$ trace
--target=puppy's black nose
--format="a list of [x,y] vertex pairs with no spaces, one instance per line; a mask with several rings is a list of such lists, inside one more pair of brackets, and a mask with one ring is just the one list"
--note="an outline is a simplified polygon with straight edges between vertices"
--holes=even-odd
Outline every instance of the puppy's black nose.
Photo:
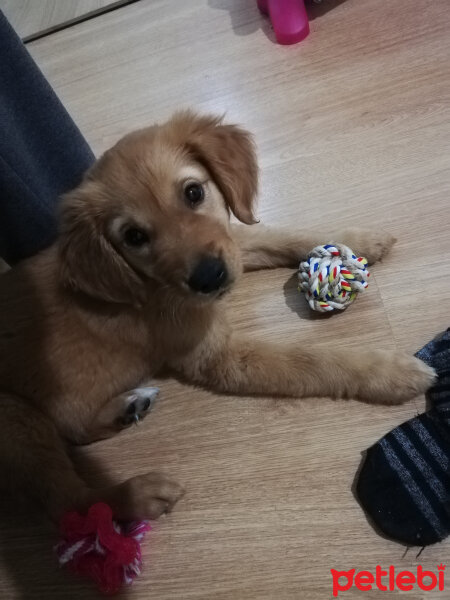
[[221,259],[213,257],[204,257],[199,262],[195,268],[188,282],[188,284],[193,291],[207,294],[217,290],[223,286],[226,282],[228,277],[225,264]]

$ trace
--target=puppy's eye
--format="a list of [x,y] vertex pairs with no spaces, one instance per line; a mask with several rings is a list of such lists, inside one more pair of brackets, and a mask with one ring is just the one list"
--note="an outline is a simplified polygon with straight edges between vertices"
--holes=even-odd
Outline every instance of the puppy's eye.
[[204,197],[204,190],[203,186],[199,183],[189,183],[184,189],[184,195],[187,202],[189,206],[193,208],[199,205],[203,201]]
[[130,228],[125,231],[124,236],[124,240],[127,245],[134,247],[140,247],[149,241],[149,237],[147,233],[137,228]]

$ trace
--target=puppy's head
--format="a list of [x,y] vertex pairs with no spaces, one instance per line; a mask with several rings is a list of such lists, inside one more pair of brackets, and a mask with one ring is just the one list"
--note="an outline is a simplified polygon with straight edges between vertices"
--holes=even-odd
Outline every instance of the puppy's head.
[[231,237],[229,219],[231,211],[242,223],[254,223],[253,207],[257,186],[257,168],[254,148],[250,135],[236,126],[222,124],[220,118],[200,117],[185,111],[161,126],[153,126],[127,135],[101,157],[89,172],[80,187],[65,196],[63,201],[60,246],[63,280],[71,286],[93,296],[113,302],[139,304],[144,302],[149,280],[191,298],[206,300],[219,297],[233,284],[241,269],[239,251]]

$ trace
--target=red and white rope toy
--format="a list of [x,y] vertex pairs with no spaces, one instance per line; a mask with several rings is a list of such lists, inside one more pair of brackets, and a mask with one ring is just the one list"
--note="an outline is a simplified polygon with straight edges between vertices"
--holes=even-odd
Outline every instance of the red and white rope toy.
[[368,287],[367,280],[370,274],[367,268],[367,260],[362,257],[357,257],[350,248],[342,244],[327,244],[314,248],[310,253],[307,260],[300,263],[298,272],[299,290],[305,292],[306,298],[312,310],[320,312],[328,312],[335,309],[342,310],[352,303],[358,293]]
[[142,560],[140,544],[146,533],[152,527],[145,521],[134,521],[124,522],[115,520],[110,507],[103,503],[97,503],[90,507],[86,515],[81,514],[75,511],[66,513],[61,520],[60,529],[61,540],[55,548],[59,564],[66,567],[74,573],[94,580],[101,592],[108,595],[116,594],[123,585],[130,585],[141,572]]

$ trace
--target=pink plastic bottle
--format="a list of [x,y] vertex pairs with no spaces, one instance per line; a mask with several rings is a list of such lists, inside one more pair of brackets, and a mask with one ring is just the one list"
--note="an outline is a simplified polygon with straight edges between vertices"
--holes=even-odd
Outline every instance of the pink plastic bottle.
[[306,38],[309,33],[309,23],[304,3],[304,0],[258,0],[258,7],[261,12],[269,15],[272,23],[277,41],[280,44],[287,45],[296,43]]

